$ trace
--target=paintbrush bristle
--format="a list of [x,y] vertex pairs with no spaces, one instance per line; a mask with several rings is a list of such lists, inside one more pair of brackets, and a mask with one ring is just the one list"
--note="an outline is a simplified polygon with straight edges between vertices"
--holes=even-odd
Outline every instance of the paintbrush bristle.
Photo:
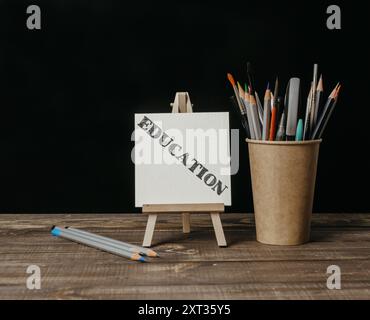
[[233,87],[234,85],[235,87],[235,81],[232,75],[233,74],[228,73],[227,75],[228,79]]

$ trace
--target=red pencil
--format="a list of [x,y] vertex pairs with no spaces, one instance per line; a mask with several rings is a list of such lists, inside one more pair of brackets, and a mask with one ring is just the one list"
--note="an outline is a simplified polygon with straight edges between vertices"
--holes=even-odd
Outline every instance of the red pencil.
[[277,110],[276,105],[274,105],[271,112],[271,116],[270,131],[269,139],[270,141],[274,141],[275,140],[276,130],[276,126]]
[[279,84],[278,77],[276,77],[275,84],[274,93],[272,101],[273,101],[273,105],[271,111],[271,118],[269,135],[269,139],[270,141],[274,141],[275,139],[277,127],[277,123],[278,119],[277,120],[278,115],[277,100],[279,91],[278,86],[279,88]]

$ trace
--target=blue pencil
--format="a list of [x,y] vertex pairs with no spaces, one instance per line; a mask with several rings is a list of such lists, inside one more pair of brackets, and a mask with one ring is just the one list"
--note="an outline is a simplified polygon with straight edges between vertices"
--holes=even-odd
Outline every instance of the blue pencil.
[[76,234],[72,232],[67,229],[61,228],[54,226],[51,231],[51,234],[54,236],[63,238],[82,244],[98,249],[117,255],[123,257],[133,260],[142,262],[146,262],[146,259],[137,253],[132,253],[128,251],[117,248],[110,245],[99,242]]

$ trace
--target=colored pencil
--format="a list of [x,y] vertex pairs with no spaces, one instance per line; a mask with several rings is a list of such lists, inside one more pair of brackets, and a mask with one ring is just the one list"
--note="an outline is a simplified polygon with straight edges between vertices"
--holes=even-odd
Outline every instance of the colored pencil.
[[261,127],[263,125],[263,121],[264,109],[262,106],[262,104],[258,94],[256,90],[255,95],[257,104],[258,118],[260,122]]
[[77,234],[78,235],[84,236],[93,240],[117,247],[128,251],[132,253],[138,253],[138,254],[147,256],[152,257],[157,257],[158,255],[156,252],[151,249],[145,248],[140,246],[132,245],[132,244],[105,237],[95,234],[82,230],[74,228],[68,227],[66,227],[66,229]]
[[270,127],[271,107],[271,93],[269,89],[269,84],[266,89],[264,99],[263,118],[263,125],[262,136],[262,140],[268,140],[269,138]]
[[303,136],[303,140],[305,140],[309,138],[310,134],[310,109],[312,105],[311,103],[312,99],[313,91],[313,86],[311,82],[311,85],[308,97],[307,98],[306,109],[304,127]]
[[277,110],[276,105],[272,108],[271,113],[271,118],[269,134],[269,140],[271,141],[275,140],[276,129],[277,117]]
[[318,68],[318,64],[314,64],[313,74],[312,87],[313,92],[311,96],[311,104],[309,117],[310,117],[309,130],[310,134],[313,130],[315,121],[314,119],[316,111],[315,112],[316,106],[316,90],[317,84]]
[[120,249],[106,244],[83,237],[72,232],[67,229],[54,226],[51,231],[52,235],[63,238],[82,244],[98,249],[126,258],[137,261],[146,262],[146,259],[137,253],[128,252],[127,250]]
[[276,137],[276,141],[284,141],[285,139],[285,125],[286,121],[285,110],[284,110],[281,117],[279,124],[279,127],[277,131]]
[[282,139],[289,141],[295,140],[299,141],[320,138],[330,118],[338,99],[338,95],[341,88],[339,84],[333,90],[324,106],[321,106],[323,97],[323,76],[317,72],[319,68],[317,62],[313,66],[313,74],[310,89],[307,98],[305,111],[304,113],[300,106],[301,99],[300,95],[302,82],[300,78],[290,78],[287,84],[285,96],[279,95],[279,78],[276,77],[275,82],[274,93],[269,87],[266,89],[263,101],[260,99],[255,85],[253,68],[251,63],[247,61],[247,83],[244,90],[240,84],[236,84],[231,74],[227,74],[232,87],[242,115],[245,115],[245,121],[242,120],[243,127],[246,129],[247,135],[256,140],[282,141]]
[[316,90],[316,105],[314,113],[313,122],[314,120],[313,127],[315,127],[317,123],[318,114],[319,114],[320,103],[321,97],[323,93],[323,81],[322,76],[321,74]]
[[258,114],[256,101],[254,96],[252,95],[250,95],[250,107],[252,118],[252,122],[255,134],[255,139],[257,140],[261,140],[262,135],[261,134],[261,130],[260,123],[258,118]]
[[243,89],[239,82],[237,82],[238,86],[239,97],[244,107],[245,112],[249,128],[249,133],[251,134],[251,138],[254,139],[255,137],[255,135],[252,122],[250,113],[250,109],[248,99],[246,99],[244,90]]
[[247,85],[245,85],[244,98],[244,100],[247,110],[248,123],[249,125],[251,136],[252,139],[256,139],[256,135],[255,130],[253,125],[251,108],[250,103],[250,94],[249,96]]
[[276,77],[274,91],[274,93],[272,97],[271,120],[269,134],[269,140],[271,141],[275,140],[276,132],[279,119],[280,98],[278,97],[279,89],[279,84],[278,77]]
[[296,134],[295,140],[298,141],[302,141],[303,139],[303,120],[301,119],[300,118],[297,125]]
[[339,92],[341,88],[341,84],[337,84],[337,85],[332,92],[329,97],[322,113],[317,124],[311,137],[312,140],[321,138],[327,124],[337,103]]

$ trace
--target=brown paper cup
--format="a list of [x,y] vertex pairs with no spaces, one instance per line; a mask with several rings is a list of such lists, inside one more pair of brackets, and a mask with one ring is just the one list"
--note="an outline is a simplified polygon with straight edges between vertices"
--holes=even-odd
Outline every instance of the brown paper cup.
[[260,141],[247,139],[249,154],[257,237],[257,241],[265,244],[280,245],[298,245],[309,241],[312,210],[319,148],[321,140],[297,141]]

